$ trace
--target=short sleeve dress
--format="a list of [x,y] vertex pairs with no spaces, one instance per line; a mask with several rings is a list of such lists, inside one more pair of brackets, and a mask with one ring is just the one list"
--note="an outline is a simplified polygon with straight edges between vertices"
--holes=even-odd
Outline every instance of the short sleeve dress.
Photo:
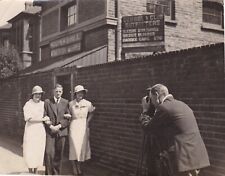
[[30,118],[38,120],[42,120],[40,119],[43,118],[44,112],[44,102],[42,101],[36,103],[31,99],[24,105],[23,109],[24,113],[24,120],[26,121],[24,133],[23,142],[23,156],[28,167],[29,168],[38,168],[38,167],[43,165],[45,148],[46,138],[46,134],[43,122],[33,122],[29,121]]
[[93,112],[95,108],[93,106],[91,102],[84,99],[82,99],[82,100],[78,102],[75,100],[71,101],[69,104],[70,111],[72,115],[72,119],[70,124],[69,133],[69,160],[85,161],[91,158],[91,153],[89,139],[89,129],[87,126],[87,121],[88,113]]

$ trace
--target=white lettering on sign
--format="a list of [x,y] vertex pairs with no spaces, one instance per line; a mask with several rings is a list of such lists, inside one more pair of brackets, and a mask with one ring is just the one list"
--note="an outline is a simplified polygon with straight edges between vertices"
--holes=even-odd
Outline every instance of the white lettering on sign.
[[82,37],[82,33],[80,31],[79,33],[75,33],[62,38],[60,38],[50,43],[50,48],[53,48],[51,49],[63,46],[69,44],[76,42],[81,41]]

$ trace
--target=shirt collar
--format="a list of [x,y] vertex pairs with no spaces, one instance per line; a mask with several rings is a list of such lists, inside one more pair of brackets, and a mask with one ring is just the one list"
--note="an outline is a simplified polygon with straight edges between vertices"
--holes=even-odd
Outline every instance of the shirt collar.
[[[57,99],[54,95],[54,100],[57,104]],[[58,100],[58,103],[61,99],[61,96]]]
[[163,103],[166,99],[170,98],[173,98],[173,95],[171,94],[166,95],[163,99],[162,102]]

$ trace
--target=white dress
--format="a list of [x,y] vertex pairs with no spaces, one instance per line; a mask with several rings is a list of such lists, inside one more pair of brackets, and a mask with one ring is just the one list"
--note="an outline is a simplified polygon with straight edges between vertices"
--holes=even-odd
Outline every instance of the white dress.
[[82,99],[82,100],[78,102],[75,100],[71,101],[69,105],[71,113],[72,113],[72,119],[70,124],[69,139],[69,160],[85,161],[91,158],[91,153],[89,141],[89,128],[87,128],[87,119],[88,113],[94,111],[95,108],[93,107],[92,103],[84,99]]
[[44,102],[42,101],[36,103],[31,99],[27,101],[23,108],[24,112],[24,119],[26,122],[24,133],[23,144],[23,156],[28,167],[29,168],[38,168],[39,166],[43,166],[45,148],[46,140],[46,134],[43,122],[33,122],[27,121],[31,118],[37,120],[43,118],[44,112]]

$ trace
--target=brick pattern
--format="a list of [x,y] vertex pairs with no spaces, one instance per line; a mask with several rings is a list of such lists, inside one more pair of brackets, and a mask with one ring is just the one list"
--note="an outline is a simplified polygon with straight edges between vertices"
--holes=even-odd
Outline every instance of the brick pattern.
[[96,113],[93,121],[91,125],[91,140],[93,159],[101,165],[110,169],[115,170],[127,176],[134,175],[138,159],[138,152],[141,141],[141,130],[137,119],[140,112],[140,97],[145,95],[145,88],[156,83],[163,83],[168,86],[171,92],[175,97],[184,101],[190,105],[195,112],[203,138],[206,144],[210,156],[211,166],[202,173],[208,176],[220,176],[225,173],[223,167],[225,159],[224,154],[225,149],[224,145],[224,103],[225,99],[224,86],[224,70],[223,45],[218,45],[214,48],[205,48],[155,56],[104,65],[78,69],[78,76],[75,82],[86,86],[89,90],[88,99],[92,101],[96,107]]
[[[133,59],[94,66],[79,68],[74,76],[73,85],[82,84],[88,89],[87,99],[93,102],[96,107],[96,112],[90,127],[91,135],[92,160],[104,167],[118,172],[125,176],[133,176],[137,165],[142,136],[142,131],[139,124],[138,117],[141,110],[140,103],[141,97],[145,96],[145,88],[156,83],[163,83],[168,86],[170,91],[176,98],[184,101],[194,110],[202,135],[209,153],[211,166],[203,171],[203,175],[212,176],[220,176],[224,175],[225,149],[225,138],[224,117],[225,113],[224,54],[224,44],[218,44],[210,47],[195,48],[178,52],[174,52]],[[32,87],[37,84],[41,85],[45,91],[47,91],[44,98],[49,97],[53,86],[52,73],[47,73],[37,74],[21,77],[18,79],[7,80],[1,83],[0,89],[2,93],[0,99],[0,117],[3,121],[0,125],[1,129],[8,133],[13,133],[22,138],[24,123],[22,113],[22,107],[29,97]]]
[[[183,1],[176,0],[175,3],[175,21],[176,25],[169,23],[165,23],[165,47],[166,51],[170,51],[200,46],[213,43],[224,42],[223,33],[219,33],[214,31],[203,31],[201,28],[202,24],[202,0],[181,0]],[[120,12],[121,16],[140,15],[145,14],[149,14],[146,9],[146,0],[132,0],[127,3],[127,0],[120,0]],[[137,55],[144,55],[140,53],[130,54],[125,58],[131,58]],[[172,20],[166,20],[167,22]]]
[[103,0],[80,0],[78,4],[78,22],[80,23],[92,18],[94,18],[105,13],[106,13],[106,5],[107,1]]
[[85,32],[84,37],[84,50],[86,51],[96,48],[100,46],[107,45],[108,39],[108,32],[106,28],[97,28],[99,29],[88,31],[89,32]]
[[109,62],[114,61],[115,61],[116,54],[116,50],[115,46],[116,48],[115,42],[116,44],[116,38],[115,40],[116,34],[116,29],[108,29],[108,57],[107,57]]
[[18,81],[15,79],[8,79],[4,81],[4,84],[1,80],[0,83],[0,93],[1,91],[0,100],[0,119],[1,117],[0,130],[1,134],[5,134],[12,135],[17,133],[18,126],[17,125],[19,120],[15,117],[18,117],[18,101],[17,103],[18,95],[18,88],[17,90],[18,85]]
[[117,14],[116,13],[117,4],[116,0],[108,0],[107,3],[107,17],[110,17],[115,18]]
[[55,33],[59,31],[58,26],[60,22],[58,19],[59,13],[59,9],[55,9],[57,10],[52,11],[49,13],[43,16],[42,17],[42,25],[41,23],[42,31],[41,29],[42,33],[42,38]]

